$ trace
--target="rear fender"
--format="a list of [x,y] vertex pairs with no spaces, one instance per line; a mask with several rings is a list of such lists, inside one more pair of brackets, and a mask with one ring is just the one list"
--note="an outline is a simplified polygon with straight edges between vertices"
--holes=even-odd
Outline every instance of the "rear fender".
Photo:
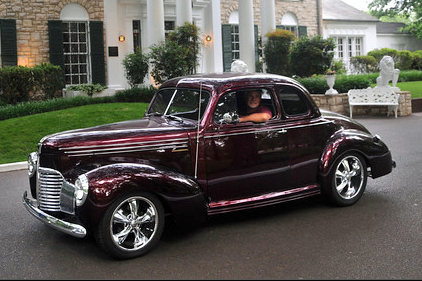
[[382,142],[376,143],[370,134],[356,130],[342,130],[334,135],[327,144],[321,156],[319,169],[321,178],[326,178],[328,174],[329,174],[336,159],[347,152],[356,152],[362,155],[369,166],[371,164],[369,160],[373,156],[385,153],[387,147]]

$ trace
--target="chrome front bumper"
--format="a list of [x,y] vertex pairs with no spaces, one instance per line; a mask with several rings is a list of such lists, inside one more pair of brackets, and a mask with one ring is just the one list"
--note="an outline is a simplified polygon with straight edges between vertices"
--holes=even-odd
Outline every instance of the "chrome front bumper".
[[86,228],[80,225],[73,223],[68,222],[54,217],[46,213],[37,207],[36,201],[28,198],[27,195],[27,191],[25,191],[22,198],[22,203],[31,214],[35,217],[49,226],[67,234],[71,235],[78,238],[82,238],[86,236],[87,232]]

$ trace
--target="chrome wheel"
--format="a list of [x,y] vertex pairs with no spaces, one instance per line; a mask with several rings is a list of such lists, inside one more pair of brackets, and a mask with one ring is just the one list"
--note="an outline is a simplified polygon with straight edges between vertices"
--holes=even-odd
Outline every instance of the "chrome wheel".
[[128,194],[119,198],[111,204],[101,219],[96,229],[95,237],[99,245],[113,256],[120,259],[125,259],[137,257],[145,254],[155,247],[160,240],[164,227],[164,209],[160,200],[152,194],[138,191]]
[[329,191],[329,199],[335,204],[341,206],[347,206],[356,203],[361,197],[366,187],[367,177],[367,166],[361,155],[349,153],[339,158],[335,163],[330,175],[328,182],[330,185],[328,189]]
[[335,175],[335,187],[340,197],[344,199],[350,199],[357,195],[362,187],[364,180],[365,174],[363,171],[363,165],[359,158],[355,156],[349,156],[342,159],[339,163],[336,168]]
[[157,210],[154,204],[146,198],[142,197],[131,197],[124,201],[118,206],[113,214],[112,219],[110,222],[110,230],[113,240],[117,247],[121,248],[123,250],[135,251],[140,249],[147,245],[154,235],[158,226]]

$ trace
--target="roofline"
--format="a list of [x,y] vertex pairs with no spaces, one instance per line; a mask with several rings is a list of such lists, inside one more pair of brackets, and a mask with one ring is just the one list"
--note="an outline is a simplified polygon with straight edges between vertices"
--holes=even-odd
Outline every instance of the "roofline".
[[374,23],[377,22],[382,22],[378,19],[379,20],[361,20],[345,19],[323,19],[323,21],[330,21],[347,22],[363,22],[361,23],[370,22]]

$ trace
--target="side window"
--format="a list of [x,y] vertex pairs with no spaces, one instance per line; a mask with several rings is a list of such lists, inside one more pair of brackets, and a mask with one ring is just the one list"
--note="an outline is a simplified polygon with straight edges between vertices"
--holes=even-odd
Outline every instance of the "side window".
[[309,110],[307,105],[305,101],[303,100],[301,91],[299,89],[289,86],[285,86],[279,89],[278,96],[281,103],[286,116],[294,116],[307,115]]
[[[275,113],[273,100],[268,90],[266,89],[260,89],[254,88],[252,89],[244,89],[231,92],[225,94],[220,98],[218,102],[213,116],[214,122],[219,123],[223,122],[227,122],[232,123],[228,119],[228,113],[232,120],[237,120],[237,117],[244,116],[254,113],[268,112],[274,119],[276,115]],[[259,106],[252,108],[248,107],[248,102],[247,96],[252,92],[259,92],[261,97]]]
[[213,117],[214,122],[218,123],[222,123],[224,119],[224,115],[228,113],[232,118],[236,115],[238,115],[238,108],[236,92],[232,92],[225,94],[221,97],[220,98],[218,102],[214,112]]

